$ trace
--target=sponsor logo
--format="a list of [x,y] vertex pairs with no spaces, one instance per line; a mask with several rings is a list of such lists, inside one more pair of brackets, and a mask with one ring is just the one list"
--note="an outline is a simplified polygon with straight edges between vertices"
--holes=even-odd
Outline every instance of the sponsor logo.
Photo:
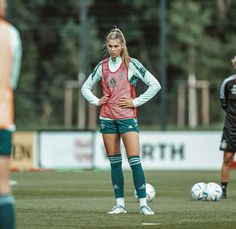
[[232,89],[231,87],[231,93],[234,95],[236,95],[236,85],[233,85]]
[[144,183],[143,185],[139,187],[139,190],[144,190],[146,187]]
[[116,78],[112,78],[109,82],[109,87],[111,88],[115,88],[117,84],[116,80],[114,79]]
[[121,72],[120,71],[119,76],[120,79],[124,79],[124,74],[125,73]]

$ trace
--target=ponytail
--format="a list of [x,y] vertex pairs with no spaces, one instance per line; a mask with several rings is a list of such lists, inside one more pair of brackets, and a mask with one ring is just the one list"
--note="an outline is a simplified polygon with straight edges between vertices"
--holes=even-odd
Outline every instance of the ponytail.
[[106,44],[109,40],[114,39],[118,39],[120,40],[122,45],[121,56],[122,61],[124,62],[128,69],[129,65],[129,61],[130,59],[126,44],[126,41],[124,36],[122,32],[119,28],[115,28],[113,29],[112,29],[106,37]]

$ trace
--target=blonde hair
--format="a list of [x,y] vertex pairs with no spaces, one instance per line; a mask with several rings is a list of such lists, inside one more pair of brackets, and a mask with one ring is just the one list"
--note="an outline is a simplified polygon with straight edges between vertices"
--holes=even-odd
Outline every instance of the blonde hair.
[[236,68],[236,56],[231,60],[234,67]]
[[0,0],[0,19],[3,18],[5,18],[5,14],[6,6],[7,5],[6,0]]
[[124,62],[128,69],[129,65],[129,61],[130,59],[126,44],[126,41],[124,36],[121,30],[120,29],[115,27],[116,28],[112,29],[106,37],[106,42],[107,44],[109,40],[114,39],[119,39],[122,45],[121,56],[122,61]]

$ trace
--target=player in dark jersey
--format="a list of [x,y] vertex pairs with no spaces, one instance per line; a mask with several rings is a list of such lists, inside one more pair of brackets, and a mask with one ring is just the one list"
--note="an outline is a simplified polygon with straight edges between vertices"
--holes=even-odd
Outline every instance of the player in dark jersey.
[[[229,177],[230,170],[230,166],[233,161],[235,152],[236,152],[236,74],[230,76],[225,79],[221,85],[220,90],[220,99],[222,108],[223,108],[226,113],[225,117],[225,121],[223,131],[220,147],[220,150],[223,150],[224,152],[223,162],[221,172],[221,185],[223,192],[222,198],[227,198],[227,188]],[[232,64],[236,69],[236,55],[232,60]]]

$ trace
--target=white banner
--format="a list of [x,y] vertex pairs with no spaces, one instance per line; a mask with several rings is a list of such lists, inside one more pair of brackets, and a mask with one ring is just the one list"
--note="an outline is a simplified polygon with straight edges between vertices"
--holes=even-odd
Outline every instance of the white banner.
[[37,143],[36,138],[37,140],[37,136],[36,132],[26,131],[17,131],[13,133],[13,149],[11,157],[11,162],[10,167],[12,171],[17,170],[28,170],[37,168],[38,165],[37,160],[36,147]]
[[94,133],[85,131],[82,132],[78,131],[46,131],[44,132],[39,132],[39,161],[40,167],[53,169],[58,168],[92,168],[93,164],[94,138]]
[[[223,152],[219,151],[219,147],[221,138],[221,132],[215,131],[168,131],[164,132],[152,131],[140,131],[141,154],[141,158],[144,169],[161,170],[219,170],[221,166],[223,158]],[[95,168],[106,169],[110,168],[106,155],[101,136],[97,131],[96,136],[95,147],[96,151],[95,156]],[[129,168],[124,148],[122,145],[123,165],[124,170]]]

